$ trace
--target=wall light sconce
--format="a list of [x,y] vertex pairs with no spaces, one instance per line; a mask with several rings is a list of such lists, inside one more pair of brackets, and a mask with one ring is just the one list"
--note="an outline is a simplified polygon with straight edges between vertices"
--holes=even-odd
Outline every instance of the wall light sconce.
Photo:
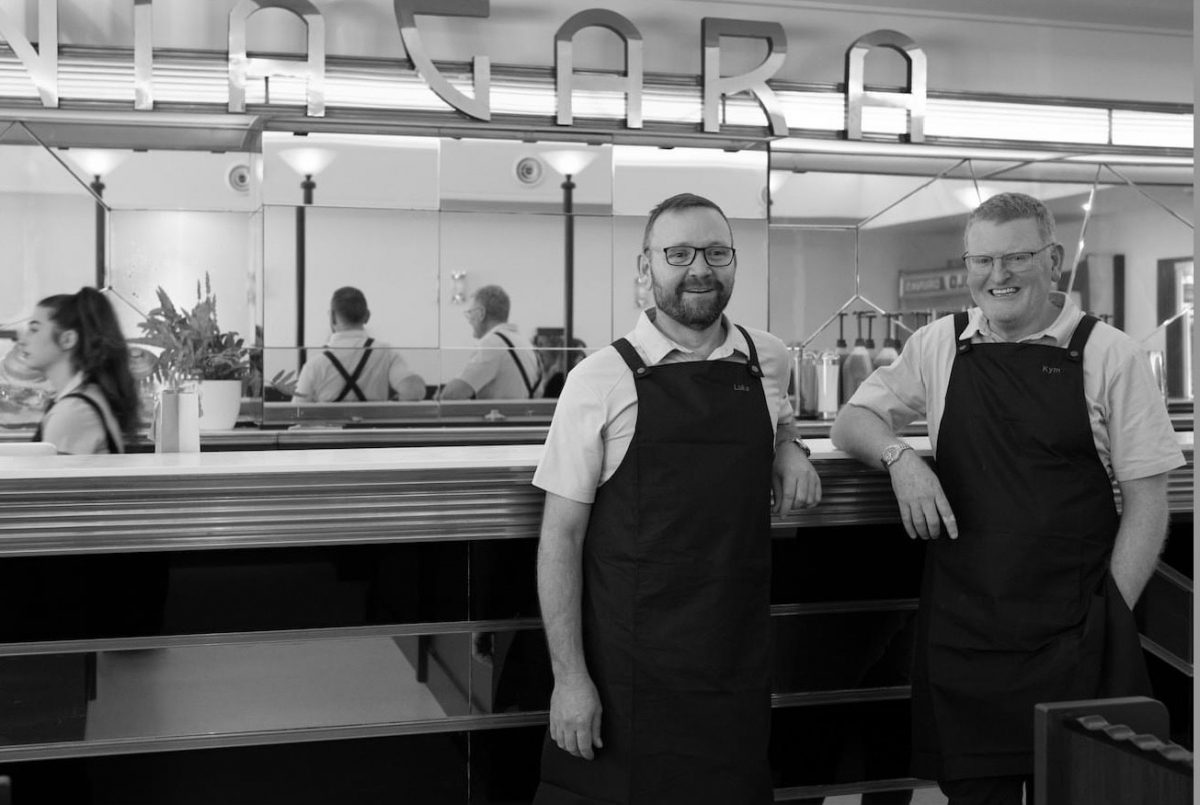
[[452,304],[460,305],[465,303],[467,299],[467,271],[456,271],[451,273],[452,287],[452,295],[450,300]]
[[103,289],[109,285],[108,279],[106,253],[107,206],[102,201],[105,185],[101,178],[110,174],[129,156],[127,152],[115,149],[70,148],[63,150],[63,154],[85,174],[93,178],[87,185],[95,197],[95,287]]
[[551,168],[565,178],[561,186],[563,191],[564,237],[565,242],[564,261],[564,344],[571,344],[573,341],[574,229],[573,191],[576,186],[571,178],[586,168],[599,155],[596,150],[560,150],[544,152],[541,156]]
[[295,276],[296,298],[296,336],[300,366],[304,366],[306,354],[303,348],[305,339],[306,273],[306,208],[313,203],[313,193],[316,187],[314,177],[327,168],[336,155],[333,151],[315,147],[300,147],[279,150],[279,156],[295,173],[303,178],[300,186],[302,190],[302,204],[296,207],[296,265]]

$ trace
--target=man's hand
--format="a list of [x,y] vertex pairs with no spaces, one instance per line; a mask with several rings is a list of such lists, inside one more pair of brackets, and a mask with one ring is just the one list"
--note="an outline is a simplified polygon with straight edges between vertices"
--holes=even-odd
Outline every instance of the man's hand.
[[601,731],[601,718],[602,708],[595,685],[586,673],[555,682],[550,705],[550,736],[557,746],[574,756],[590,760],[595,758],[593,748],[602,748]]
[[889,470],[903,525],[910,538],[935,539],[941,536],[943,523],[946,532],[952,540],[959,536],[955,517],[937,476],[924,460],[910,449],[894,463]]
[[779,443],[776,449],[772,472],[772,488],[774,502],[771,513],[785,514],[796,508],[809,508],[815,506],[820,502],[822,493],[820,480],[813,466],[803,451],[790,440]]

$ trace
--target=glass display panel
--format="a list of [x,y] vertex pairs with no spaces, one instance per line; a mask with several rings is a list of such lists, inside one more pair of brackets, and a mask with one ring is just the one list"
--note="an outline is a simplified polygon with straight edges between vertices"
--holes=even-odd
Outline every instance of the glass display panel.
[[151,805],[164,802],[212,803],[217,802],[286,802],[295,805],[323,805],[334,801],[342,805],[381,805],[395,801],[395,791],[404,790],[404,802],[413,805],[450,805],[468,802],[468,733],[435,733],[358,739],[243,746],[105,756],[56,758],[0,764],[0,774],[10,778],[14,789],[34,802],[88,802],[105,805]]
[[377,545],[198,552],[79,555],[58,557],[9,557],[0,564],[0,601],[7,611],[23,615],[0,620],[0,643],[344,627],[462,620],[467,617],[467,544],[460,541]]
[[0,657],[0,677],[5,681],[0,701],[5,726],[0,747],[62,742],[148,741],[302,731],[432,722],[469,713],[469,634],[391,636],[245,644],[203,645],[144,650]]

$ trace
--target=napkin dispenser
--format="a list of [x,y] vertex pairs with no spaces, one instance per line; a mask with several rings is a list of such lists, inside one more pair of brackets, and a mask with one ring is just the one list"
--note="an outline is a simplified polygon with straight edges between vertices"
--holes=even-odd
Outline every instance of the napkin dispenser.
[[152,434],[156,453],[200,453],[199,401],[197,392],[174,389],[163,389],[159,394],[156,405]]

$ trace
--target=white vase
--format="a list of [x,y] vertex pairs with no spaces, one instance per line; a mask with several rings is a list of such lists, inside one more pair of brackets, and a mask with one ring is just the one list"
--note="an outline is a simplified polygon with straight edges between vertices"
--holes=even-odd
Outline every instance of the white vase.
[[199,384],[199,405],[200,409],[199,428],[201,432],[232,430],[235,426],[240,408],[242,380],[202,380]]

